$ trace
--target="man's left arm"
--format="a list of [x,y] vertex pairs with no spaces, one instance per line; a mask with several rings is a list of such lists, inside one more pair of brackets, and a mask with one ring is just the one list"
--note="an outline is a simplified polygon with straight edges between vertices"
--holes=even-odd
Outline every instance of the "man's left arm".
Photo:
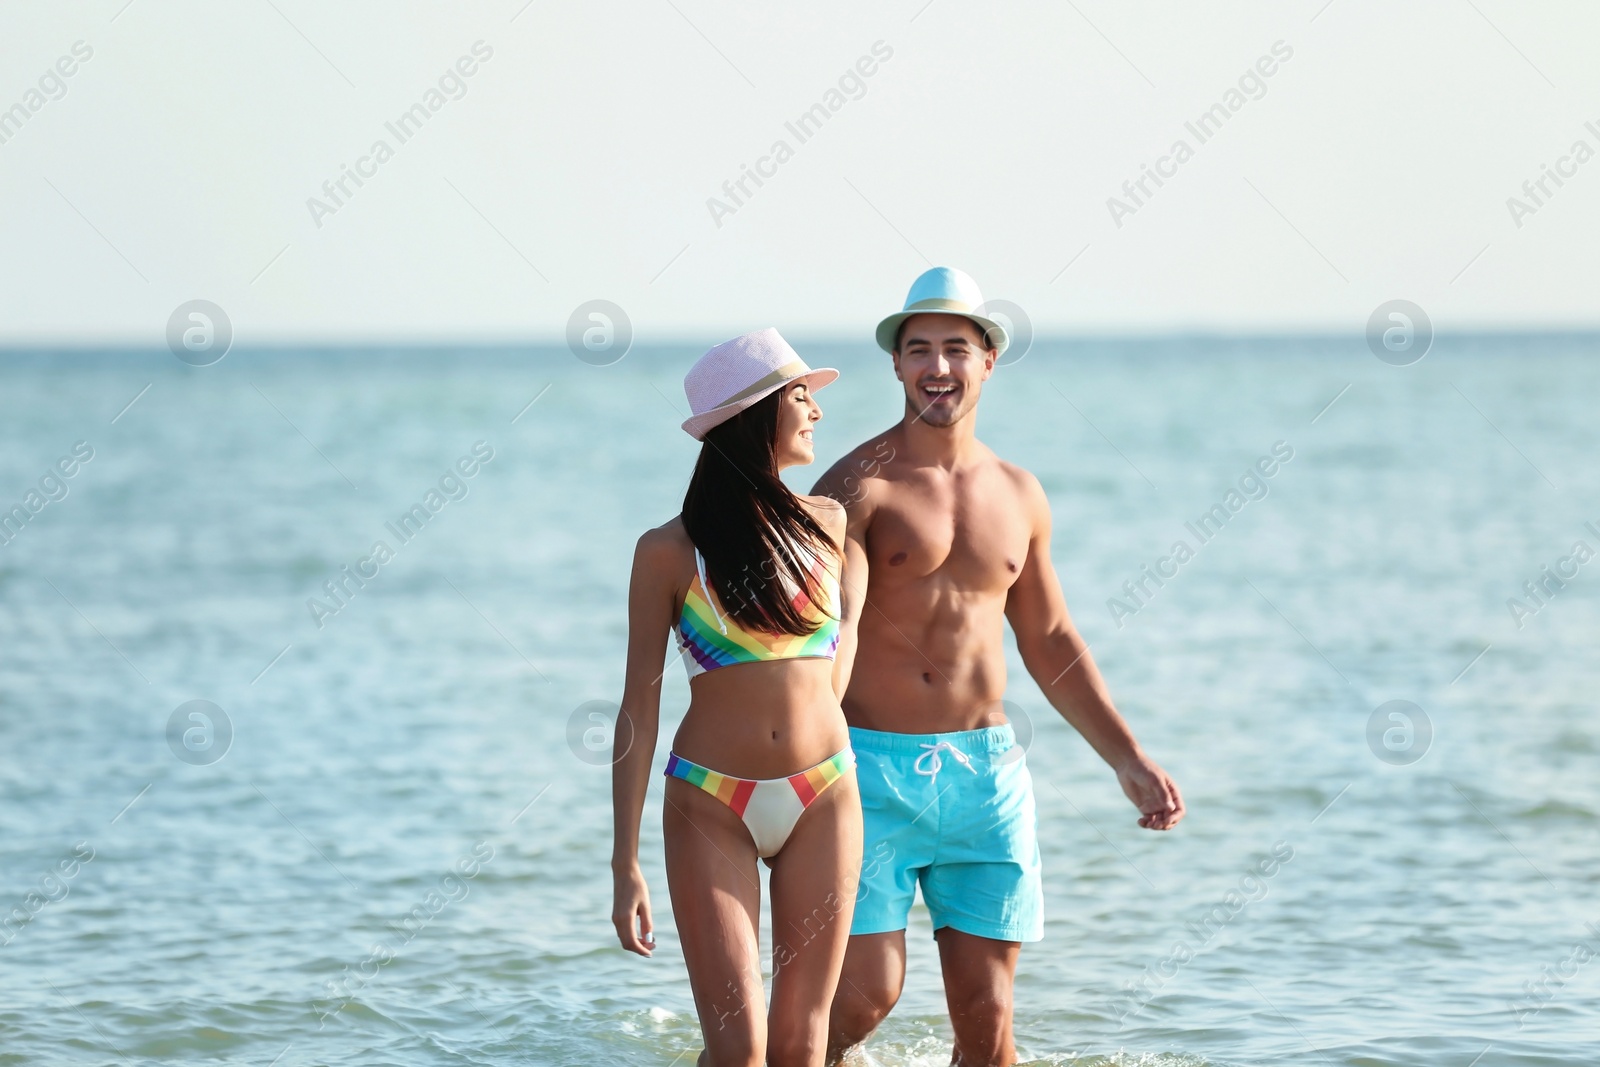
[[1123,717],[1118,713],[1087,646],[1073,624],[1050,557],[1051,521],[1048,500],[1036,478],[1023,472],[1024,495],[1032,526],[1026,562],[1008,594],[1006,613],[1014,631],[1023,663],[1050,703],[1115,771],[1123,791],[1141,812],[1140,826],[1164,831],[1175,826],[1186,812],[1177,784],[1154,760],[1144,753]]

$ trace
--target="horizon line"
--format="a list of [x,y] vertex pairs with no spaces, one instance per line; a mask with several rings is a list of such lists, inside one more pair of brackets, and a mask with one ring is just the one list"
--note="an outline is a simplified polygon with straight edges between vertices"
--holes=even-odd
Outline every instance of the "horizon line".
[[[343,351],[389,350],[486,352],[525,349],[568,352],[566,341],[562,337],[492,338],[354,338],[338,336],[288,336],[243,343],[236,336],[229,350],[268,353],[308,349]],[[1187,329],[1133,333],[1055,332],[1035,334],[1028,344],[1134,343],[1200,341],[1280,342],[1363,341],[1360,330],[1229,330]],[[0,356],[29,354],[90,354],[116,352],[166,351],[160,340],[0,340]],[[1433,344],[1454,339],[1600,340],[1600,324],[1590,326],[1500,327],[1439,331],[1433,334]],[[789,334],[794,344],[857,345],[879,353],[874,338],[819,331]],[[628,351],[700,346],[720,334],[669,335],[648,341],[633,340]]]

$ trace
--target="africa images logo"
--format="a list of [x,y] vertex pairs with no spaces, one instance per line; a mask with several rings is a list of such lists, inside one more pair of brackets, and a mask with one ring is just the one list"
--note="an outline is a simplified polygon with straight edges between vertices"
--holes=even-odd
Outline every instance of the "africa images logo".
[[1155,160],[1153,165],[1141,163],[1141,175],[1123,182],[1122,189],[1125,199],[1114,196],[1108,197],[1106,204],[1111,220],[1119,230],[1127,217],[1137,213],[1154,195],[1151,183],[1158,189],[1177,176],[1180,167],[1194,157],[1197,147],[1210,141],[1233,116],[1241,111],[1249,101],[1262,99],[1268,92],[1267,80],[1294,56],[1294,49],[1283,40],[1273,42],[1269,54],[1262,55],[1238,77],[1235,86],[1228,87],[1218,101],[1202,112],[1195,120],[1184,122],[1185,131],[1195,140],[1193,145],[1184,137],[1177,138],[1166,153]]
[[706,204],[712,220],[719,230],[723,225],[725,217],[733,215],[754,195],[750,183],[758,189],[778,174],[778,168],[794,157],[796,146],[804,144],[820,132],[824,124],[845,107],[849,100],[861,100],[868,92],[867,80],[894,56],[894,49],[881,39],[872,44],[869,55],[863,55],[837,79],[836,86],[827,89],[820,100],[809,107],[794,120],[783,123],[794,144],[781,137],[772,142],[768,152],[754,160],[754,166],[741,163],[741,174],[723,182],[722,189],[725,199],[714,196],[707,198]]
[[385,123],[385,129],[395,142],[392,146],[386,138],[375,139],[366,153],[356,159],[354,165],[341,164],[339,175],[324,182],[321,188],[325,198],[308,197],[306,204],[315,228],[322,229],[325,217],[337,214],[366,182],[376,177],[380,166],[393,158],[398,148],[413,139],[431,119],[451,100],[461,100],[468,92],[468,79],[478,72],[481,64],[488,62],[494,54],[493,48],[480,39],[471,46],[471,56],[461,55],[422,95],[420,99],[401,112],[394,120]]

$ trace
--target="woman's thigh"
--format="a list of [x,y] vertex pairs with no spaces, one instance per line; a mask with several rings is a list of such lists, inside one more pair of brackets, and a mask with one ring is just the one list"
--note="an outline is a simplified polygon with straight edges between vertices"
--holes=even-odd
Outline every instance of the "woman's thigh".
[[760,891],[755,848],[741,819],[721,801],[679,779],[666,780],[663,823],[668,885],[674,916],[711,1064],[761,1063],[765,1055],[766,1017],[758,940]]
[[770,1023],[774,1040],[797,1041],[803,1036],[825,1042],[827,1021],[849,934],[862,857],[862,816],[854,771],[834,782],[803,814],[783,849],[771,861],[771,881],[774,975]]

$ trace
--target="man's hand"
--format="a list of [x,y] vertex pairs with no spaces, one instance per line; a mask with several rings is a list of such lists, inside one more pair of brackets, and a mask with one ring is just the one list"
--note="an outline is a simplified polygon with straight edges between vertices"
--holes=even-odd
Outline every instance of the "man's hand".
[[1126,795],[1141,812],[1139,825],[1147,829],[1166,830],[1173,828],[1183,817],[1186,810],[1177,785],[1161,767],[1148,757],[1140,756],[1123,765],[1117,772],[1118,781]]

